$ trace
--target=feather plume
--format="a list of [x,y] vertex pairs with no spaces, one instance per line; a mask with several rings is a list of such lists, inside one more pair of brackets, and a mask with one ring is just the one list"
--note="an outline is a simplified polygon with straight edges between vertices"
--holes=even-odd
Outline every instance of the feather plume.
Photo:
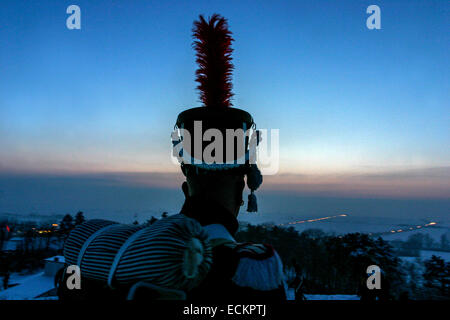
[[234,40],[231,36],[226,19],[217,14],[213,14],[207,22],[201,14],[199,20],[194,22],[193,33],[194,41],[193,46],[196,51],[196,61],[198,65],[196,72],[196,81],[200,84],[196,87],[200,92],[200,99],[206,107],[229,107],[232,105],[230,100],[233,95],[232,91],[232,84],[231,80],[233,67],[231,54],[233,50],[230,45]]

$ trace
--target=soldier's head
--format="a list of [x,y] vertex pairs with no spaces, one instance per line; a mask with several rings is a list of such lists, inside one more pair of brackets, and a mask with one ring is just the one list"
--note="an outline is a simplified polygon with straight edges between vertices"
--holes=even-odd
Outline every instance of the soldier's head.
[[243,204],[243,192],[245,185],[243,170],[232,170],[211,172],[207,172],[190,167],[184,167],[183,170],[186,176],[186,182],[184,182],[182,186],[183,192],[186,198],[193,197],[197,197],[214,201],[220,204],[235,216],[237,216],[240,208]]

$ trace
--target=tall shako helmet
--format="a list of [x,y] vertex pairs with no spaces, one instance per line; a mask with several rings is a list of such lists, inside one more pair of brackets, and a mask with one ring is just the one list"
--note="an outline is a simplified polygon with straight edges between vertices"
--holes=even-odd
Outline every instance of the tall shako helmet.
[[[186,176],[189,170],[195,170],[196,174],[211,174],[225,171],[229,173],[240,172],[246,175],[248,187],[251,191],[247,211],[252,212],[257,211],[256,197],[253,192],[262,184],[262,176],[256,164],[256,148],[259,142],[259,133],[251,115],[246,111],[232,107],[231,99],[233,95],[231,79],[233,67],[231,54],[233,50],[230,44],[234,41],[228,28],[227,20],[219,15],[214,13],[207,21],[201,14],[198,21],[194,21],[193,34],[193,46],[196,51],[196,60],[198,67],[196,74],[197,87],[203,106],[189,109],[181,112],[178,116],[172,138],[174,149],[174,154],[179,160],[183,172]],[[204,141],[204,133],[208,130],[214,134],[208,138],[212,141]],[[213,157],[206,159],[204,155],[206,151]],[[222,144],[216,144],[218,138]],[[220,139],[215,134],[221,134]],[[216,146],[211,148],[211,144]]]

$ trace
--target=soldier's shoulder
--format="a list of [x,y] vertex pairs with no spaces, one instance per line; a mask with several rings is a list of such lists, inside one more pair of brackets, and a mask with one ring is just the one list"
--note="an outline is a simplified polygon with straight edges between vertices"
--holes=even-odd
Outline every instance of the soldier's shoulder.
[[282,262],[276,250],[270,244],[242,243],[235,243],[233,244],[228,244],[228,246],[232,251],[237,263],[232,279],[233,283],[241,287],[247,287],[264,291],[277,289],[284,285],[284,275]]

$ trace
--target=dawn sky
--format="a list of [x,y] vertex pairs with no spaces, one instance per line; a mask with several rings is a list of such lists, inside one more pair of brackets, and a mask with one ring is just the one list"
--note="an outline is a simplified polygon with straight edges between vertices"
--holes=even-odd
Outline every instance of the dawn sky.
[[[191,33],[192,23],[201,14],[219,13],[228,19],[234,38],[234,106],[251,112],[259,128],[280,128],[280,174],[279,183],[305,182],[317,175],[356,175],[391,174],[387,180],[381,177],[368,189],[377,187],[380,180],[386,185],[394,185],[393,180],[419,184],[417,194],[433,185],[441,197],[449,197],[450,136],[449,125],[449,38],[450,4],[445,1],[232,1],[114,1],[29,1],[5,0],[0,3],[0,172],[78,173],[91,172],[175,172],[180,169],[170,162],[170,135],[178,113],[189,107],[200,106],[194,80],[195,64]],[[66,9],[71,3],[81,7],[81,30],[68,30]],[[381,30],[368,30],[366,7],[376,3],[381,9]],[[405,172],[415,172],[411,177],[394,180]]]

